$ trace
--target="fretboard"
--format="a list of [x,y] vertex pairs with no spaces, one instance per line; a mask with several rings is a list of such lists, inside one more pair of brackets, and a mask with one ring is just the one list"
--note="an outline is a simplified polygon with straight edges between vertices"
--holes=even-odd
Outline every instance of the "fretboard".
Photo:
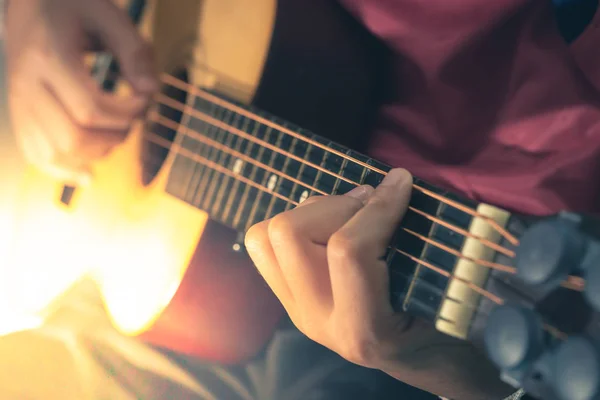
[[[172,149],[176,153],[167,186],[167,192],[181,200],[208,213],[212,219],[241,232],[246,231],[252,225],[290,209],[308,197],[319,194],[335,195],[345,193],[357,185],[368,184],[376,187],[383,178],[390,167],[373,159],[255,109],[245,108],[233,110],[203,98],[195,98],[183,114]],[[391,245],[387,259],[390,269],[392,302],[395,308],[436,322],[449,282],[449,278],[424,267],[423,261],[452,274],[458,258],[450,252],[425,241],[423,237],[460,253],[465,237],[433,220],[445,222],[467,231],[473,219],[471,215],[418,190],[413,190],[410,206]],[[474,210],[478,205],[415,178],[414,183],[420,187],[462,204]],[[265,119],[257,122],[247,111]],[[302,138],[294,137],[290,132],[301,134]]]

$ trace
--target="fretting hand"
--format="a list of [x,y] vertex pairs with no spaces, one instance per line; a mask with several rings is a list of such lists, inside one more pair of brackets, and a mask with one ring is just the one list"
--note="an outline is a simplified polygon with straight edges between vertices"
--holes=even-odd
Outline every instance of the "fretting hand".
[[394,313],[390,303],[387,265],[382,258],[396,228],[408,206],[412,180],[410,174],[404,170],[392,170],[376,190],[368,186],[361,186],[342,196],[314,197],[307,200],[295,209],[254,226],[247,234],[246,245],[249,253],[262,275],[283,304],[292,320],[301,331],[315,341],[334,350],[350,361],[369,367],[382,368],[387,360],[394,357],[400,337],[407,327],[408,317]]
[[[9,2],[7,11],[6,46],[8,74],[9,104],[13,127],[20,145],[28,161],[61,179],[77,182],[89,179],[89,163],[103,156],[124,139],[132,121],[144,111],[150,96],[158,87],[152,68],[152,58],[149,46],[139,35],[127,15],[110,0],[16,0]],[[125,79],[134,90],[130,96],[119,96],[103,92],[91,76],[89,69],[84,62],[86,51],[103,49],[116,56]]]
[[252,227],[246,237],[247,250],[266,281],[280,300],[294,323],[309,338],[331,349],[350,361],[367,367],[380,369],[409,384],[448,398],[481,400],[502,398],[512,391],[497,379],[497,373],[488,361],[469,344],[438,333],[432,326],[418,319],[412,320],[406,315],[394,312],[390,303],[388,269],[382,257],[408,205],[412,184],[411,175],[404,170],[396,169],[391,171],[376,189],[366,186],[360,186],[346,195],[310,198],[296,208]]

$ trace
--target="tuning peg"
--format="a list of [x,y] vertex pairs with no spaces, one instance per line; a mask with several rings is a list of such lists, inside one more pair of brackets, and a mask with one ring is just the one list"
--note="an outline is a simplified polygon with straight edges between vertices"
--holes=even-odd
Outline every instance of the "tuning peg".
[[517,268],[517,275],[526,283],[533,285],[549,285],[556,286],[573,270],[579,267],[584,257],[585,245],[585,237],[568,221],[560,219],[552,219],[539,222],[531,226],[521,237],[519,246],[516,251],[515,264]]
[[485,348],[490,358],[502,371],[518,369],[527,366],[538,358],[544,347],[544,334],[540,317],[532,310],[517,306],[503,305],[493,309],[488,318],[484,335]]
[[[588,270],[585,275],[585,285],[584,294],[590,305],[598,312],[600,312],[600,263],[594,267]],[[600,257],[598,260],[600,261]]]
[[557,396],[562,400],[600,400],[600,351],[599,344],[593,342],[589,339],[584,337],[572,337],[560,344],[556,350],[553,357],[553,377],[552,382]]
[[600,312],[600,243],[594,239],[589,241],[581,268],[584,274],[585,282],[584,294],[588,302],[596,311]]

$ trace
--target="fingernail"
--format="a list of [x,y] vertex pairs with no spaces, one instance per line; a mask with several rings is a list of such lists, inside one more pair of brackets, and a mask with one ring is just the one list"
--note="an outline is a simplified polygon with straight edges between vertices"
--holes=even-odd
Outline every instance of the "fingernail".
[[380,186],[396,186],[402,184],[407,181],[411,179],[412,177],[408,171],[404,169],[398,168],[397,169],[393,169],[389,171],[383,180],[380,184]]
[[352,197],[364,202],[365,201],[369,198],[373,191],[372,187],[367,185],[363,185],[357,187],[346,193],[346,196]]

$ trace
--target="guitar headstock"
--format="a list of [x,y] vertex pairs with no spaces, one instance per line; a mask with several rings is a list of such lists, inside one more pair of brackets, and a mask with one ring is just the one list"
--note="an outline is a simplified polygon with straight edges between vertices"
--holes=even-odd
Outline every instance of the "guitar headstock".
[[595,218],[572,213],[562,213],[552,217],[542,218],[511,216],[506,226],[507,233],[519,243],[504,237],[499,244],[510,251],[503,253],[497,252],[493,261],[498,265],[512,267],[513,271],[492,269],[483,288],[489,295],[482,298],[470,326],[469,339],[482,348],[501,371],[503,381],[521,388],[536,398],[554,400],[600,400],[600,268],[597,264],[600,259],[600,221]]

